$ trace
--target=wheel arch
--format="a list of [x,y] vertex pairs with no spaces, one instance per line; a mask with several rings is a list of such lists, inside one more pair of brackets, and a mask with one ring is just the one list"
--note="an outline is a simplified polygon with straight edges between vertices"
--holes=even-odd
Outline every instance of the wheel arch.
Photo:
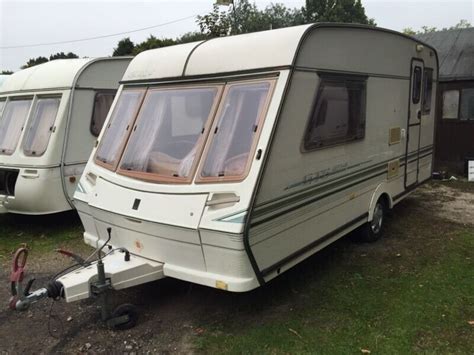
[[375,205],[380,198],[381,198],[385,201],[386,205],[389,209],[392,209],[394,204],[391,196],[388,190],[388,187],[386,182],[382,182],[384,183],[379,184],[373,193],[368,208],[368,221],[372,221]]

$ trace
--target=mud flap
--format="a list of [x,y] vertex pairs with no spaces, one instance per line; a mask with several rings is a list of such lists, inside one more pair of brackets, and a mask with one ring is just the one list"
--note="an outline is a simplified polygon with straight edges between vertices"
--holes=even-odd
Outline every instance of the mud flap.
[[[146,259],[132,254],[127,262],[125,259],[125,254],[119,251],[115,251],[102,259],[104,264],[106,277],[110,280],[111,287],[116,290],[123,289],[164,278],[163,269],[164,264]],[[63,294],[66,302],[72,302],[91,297],[91,283],[97,280],[97,269],[96,262],[84,267],[82,267],[64,275],[56,280],[63,286]]]

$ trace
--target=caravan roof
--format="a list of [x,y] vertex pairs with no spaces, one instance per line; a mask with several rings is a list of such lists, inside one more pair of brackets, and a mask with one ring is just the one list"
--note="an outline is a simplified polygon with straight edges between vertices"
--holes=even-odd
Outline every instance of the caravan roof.
[[[6,80],[4,84],[0,88],[0,95],[12,92],[27,91],[33,91],[70,88],[74,86],[80,86],[79,76],[90,64],[101,61],[119,60],[123,60],[123,57],[117,57],[115,58],[93,58],[71,59],[59,59],[19,71]],[[102,77],[101,80],[107,80],[107,77]],[[82,76],[80,80],[85,80]]]
[[[355,30],[360,29],[367,30],[367,25],[319,23],[226,37],[214,38],[209,40],[150,50],[141,53],[132,60],[123,78],[122,82],[157,81],[178,78],[216,75],[227,73],[260,70],[267,68],[283,68],[304,63],[296,63],[296,56],[300,57],[300,62],[312,60],[303,52],[314,54],[306,48],[311,46],[312,40],[306,40],[318,32],[318,28],[338,28]],[[367,45],[372,50],[382,53],[389,52],[386,57],[394,56],[384,64],[388,66],[398,62],[394,59],[401,57],[396,48],[387,48],[383,44],[371,43],[369,37]],[[321,53],[321,57],[329,57],[331,63],[337,54],[332,50],[338,46],[332,46],[330,38],[326,37],[321,40],[328,42],[328,53]],[[394,31],[374,27],[373,30],[387,32],[401,40],[411,39],[425,45],[423,42]],[[392,68],[393,74],[398,74],[400,68]],[[372,57],[376,57],[376,52]],[[406,68],[402,68],[404,73]]]

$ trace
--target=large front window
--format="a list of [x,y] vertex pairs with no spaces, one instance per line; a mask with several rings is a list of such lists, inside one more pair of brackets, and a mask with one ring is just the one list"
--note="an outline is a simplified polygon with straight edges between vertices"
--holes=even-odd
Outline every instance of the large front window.
[[247,175],[271,97],[274,84],[274,79],[260,80],[222,84],[196,85],[184,87],[154,87],[138,89],[124,89],[118,100],[95,157],[97,163],[120,174],[148,181],[185,183],[191,182],[198,165],[202,165],[198,174],[198,182],[208,182],[224,180],[241,180]]
[[171,180],[176,181],[189,179],[195,166],[196,158],[200,156],[202,143],[207,132],[209,117],[212,115],[219,89],[218,87],[202,87],[200,88],[165,89],[152,89],[148,91],[137,119],[121,161],[119,171],[127,175],[133,175],[147,179],[166,181]]
[[59,97],[53,97],[49,98],[38,98],[38,99],[35,105],[34,113],[29,122],[25,137],[23,141],[23,150],[25,155],[30,156],[41,156],[45,152],[48,145],[51,134],[54,129],[54,124],[57,114],[61,98]]
[[11,155],[15,150],[23,127],[31,105],[32,99],[28,97],[28,99],[10,99],[5,106],[0,123],[0,154]]

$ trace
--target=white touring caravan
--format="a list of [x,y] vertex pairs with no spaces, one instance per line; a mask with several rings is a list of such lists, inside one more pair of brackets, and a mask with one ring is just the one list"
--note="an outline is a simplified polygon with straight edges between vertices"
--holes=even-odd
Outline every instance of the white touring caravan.
[[[143,52],[133,59],[122,80],[118,94],[74,196],[74,201],[85,229],[85,243],[109,253],[95,267],[87,263],[76,270],[58,278],[52,292],[43,290],[43,295],[58,295],[53,290],[62,289],[67,302],[100,294],[103,289],[121,289],[167,276],[228,291],[245,292],[258,287],[352,230],[361,227],[364,239],[371,241],[380,236],[386,212],[417,186],[430,178],[432,167],[435,95],[438,67],[436,51],[427,45],[397,32],[359,25],[315,24],[209,40]],[[123,308],[114,314],[126,322],[132,322],[131,309]],[[26,299],[12,305],[19,309],[30,300]]]
[[71,201],[73,193],[112,103],[120,80],[132,58],[101,58],[99,59],[72,59],[56,60],[29,68],[10,75],[0,88],[0,213],[10,212],[24,214],[46,214],[68,210],[74,207]]

